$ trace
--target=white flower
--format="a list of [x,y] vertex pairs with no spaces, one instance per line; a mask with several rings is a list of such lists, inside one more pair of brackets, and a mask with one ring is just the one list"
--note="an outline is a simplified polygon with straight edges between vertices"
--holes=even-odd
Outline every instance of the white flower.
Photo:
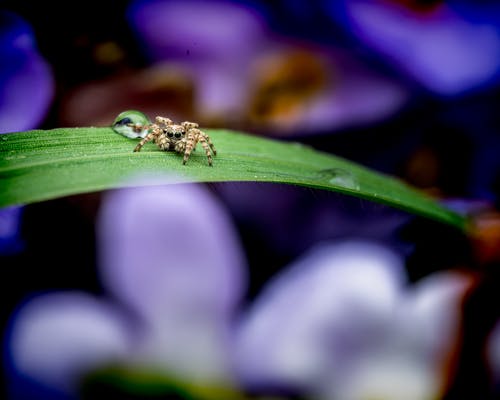
[[103,284],[113,296],[101,299],[86,293],[69,292],[44,294],[31,299],[14,316],[8,344],[13,367],[17,373],[45,386],[69,395],[75,394],[81,379],[92,370],[114,363],[154,369],[174,378],[196,384],[231,385],[233,381],[229,357],[231,344],[230,331],[235,309],[244,288],[245,275],[244,260],[233,229],[223,209],[201,187],[194,185],[170,184],[165,186],[124,189],[111,193],[105,201],[99,223],[100,274]]
[[264,291],[247,315],[243,316],[237,343],[237,364],[241,378],[249,385],[260,387],[295,387],[314,398],[325,399],[358,400],[374,398],[408,400],[438,399],[445,380],[443,368],[453,347],[459,325],[459,303],[472,278],[453,272],[437,273],[419,282],[414,287],[408,285],[401,260],[385,248],[372,244],[357,242],[348,242],[343,244],[321,246],[297,262],[287,271],[276,278]]
[[248,311],[235,318],[240,298],[245,288],[244,260],[237,238],[223,209],[200,186],[180,184],[117,190],[105,201],[99,221],[100,269],[102,283],[111,296],[101,298],[85,293],[72,292],[45,294],[31,299],[14,315],[8,339],[9,356],[16,378],[23,377],[20,385],[13,380],[11,395],[26,395],[28,381],[69,398],[76,397],[82,379],[96,369],[116,364],[155,372],[190,385],[247,389],[264,395],[277,387],[316,399],[359,400],[376,398],[406,400],[439,399],[445,377],[443,369],[454,347],[459,327],[459,302],[472,280],[468,276],[449,271],[434,274],[413,285],[409,285],[401,258],[383,246],[356,241],[319,246],[271,280]]

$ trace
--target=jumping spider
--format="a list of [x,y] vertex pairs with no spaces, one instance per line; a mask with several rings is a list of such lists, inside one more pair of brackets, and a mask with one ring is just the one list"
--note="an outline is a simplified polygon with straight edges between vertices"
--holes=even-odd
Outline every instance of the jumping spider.
[[161,150],[168,151],[174,151],[183,155],[183,164],[186,164],[192,152],[196,147],[197,143],[200,142],[205,152],[208,161],[208,165],[212,167],[212,154],[216,156],[216,150],[209,136],[198,128],[198,124],[191,122],[183,122],[179,125],[175,124],[170,119],[158,116],[155,123],[148,126],[149,133],[138,143],[133,152],[140,151],[144,144],[152,140]]

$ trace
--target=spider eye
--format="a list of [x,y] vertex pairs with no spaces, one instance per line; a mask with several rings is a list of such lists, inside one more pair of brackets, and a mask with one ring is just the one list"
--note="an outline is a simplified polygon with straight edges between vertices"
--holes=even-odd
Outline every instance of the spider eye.
[[182,137],[181,136],[181,133],[177,132],[176,134],[175,132],[175,137],[178,138]]
[[172,132],[168,132],[167,135],[168,137],[172,138],[173,137],[173,133]]

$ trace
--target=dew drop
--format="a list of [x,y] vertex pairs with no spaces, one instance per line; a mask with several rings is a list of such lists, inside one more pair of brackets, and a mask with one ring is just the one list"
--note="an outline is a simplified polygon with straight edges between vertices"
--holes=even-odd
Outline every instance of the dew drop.
[[344,169],[340,168],[330,168],[318,171],[318,176],[321,181],[326,181],[331,184],[348,189],[353,190],[359,190],[360,188],[359,184],[357,180],[352,173]]
[[129,110],[121,113],[117,116],[112,125],[112,129],[123,136],[130,138],[143,138],[147,135],[150,122],[149,118],[141,112],[136,110]]

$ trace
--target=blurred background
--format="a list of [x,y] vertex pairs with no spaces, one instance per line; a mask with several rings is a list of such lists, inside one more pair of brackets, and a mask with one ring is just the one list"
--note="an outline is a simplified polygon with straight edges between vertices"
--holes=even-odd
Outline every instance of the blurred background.
[[[232,183],[205,185],[227,208],[239,232],[250,267],[250,289],[247,295],[250,302],[268,279],[316,243],[354,238],[371,240],[391,248],[403,258],[411,280],[415,282],[436,271],[459,267],[479,275],[479,284],[464,306],[463,348],[456,353],[459,367],[450,380],[448,398],[460,398],[456,393],[473,393],[472,398],[494,398],[481,354],[486,339],[500,315],[499,245],[500,161],[500,6],[497,1],[438,0],[240,1],[155,0],[58,2],[52,1],[5,0],[0,2],[0,132],[75,126],[109,126],[121,111],[137,108],[151,117],[162,115],[177,121],[191,120],[207,128],[228,128],[287,141],[298,141],[398,177],[433,196],[458,211],[470,213],[481,222],[481,230],[474,238],[443,225],[363,200],[315,190],[270,184]],[[0,211],[0,262],[2,266],[2,324],[6,323],[18,303],[30,293],[56,289],[79,288],[98,293],[103,290],[96,274],[95,221],[103,193],[91,193]]]

